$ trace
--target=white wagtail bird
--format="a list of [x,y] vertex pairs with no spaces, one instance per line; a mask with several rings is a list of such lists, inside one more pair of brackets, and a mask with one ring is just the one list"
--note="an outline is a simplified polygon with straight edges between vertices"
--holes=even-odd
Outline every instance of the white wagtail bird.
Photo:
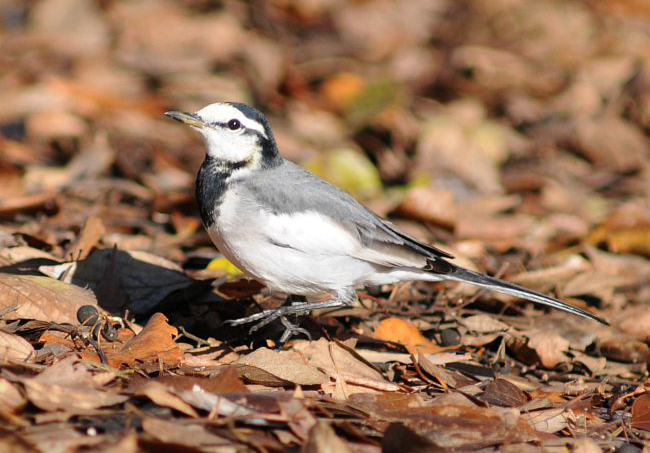
[[194,113],[170,111],[164,114],[188,125],[203,135],[207,151],[196,181],[196,195],[202,221],[212,240],[226,257],[245,272],[274,291],[311,298],[329,295],[326,301],[296,303],[268,310],[230,322],[235,325],[258,321],[251,332],[279,317],[288,328],[287,315],[301,315],[316,309],[348,307],[356,300],[355,287],[362,285],[381,285],[410,280],[436,281],[451,280],[469,283],[495,291],[516,296],[607,324],[605,320],[591,313],[553,298],[508,282],[460,267],[448,261],[452,255],[412,238],[356,201],[352,196],[297,165],[281,157],[268,119],[260,112],[244,103],[213,103]]

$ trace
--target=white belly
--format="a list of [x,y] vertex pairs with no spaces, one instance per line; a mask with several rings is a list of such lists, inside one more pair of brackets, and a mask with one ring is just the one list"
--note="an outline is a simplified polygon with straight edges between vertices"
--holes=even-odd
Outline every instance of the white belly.
[[326,255],[316,256],[292,249],[275,245],[256,235],[250,235],[245,232],[227,233],[228,241],[223,240],[223,231],[213,227],[209,232],[211,239],[223,254],[238,267],[273,290],[294,294],[307,295],[319,295],[331,292],[335,292],[367,282],[376,271],[374,265],[351,257],[336,255]]
[[[269,238],[269,224],[264,212],[251,204],[245,204],[233,193],[227,193],[220,207],[220,214],[215,223],[208,231],[212,240],[222,253],[238,267],[273,290],[302,295],[317,295],[352,287],[366,281],[376,270],[373,264],[339,253],[319,253],[312,250],[305,252],[273,243]],[[314,241],[319,242],[318,232],[307,229],[306,234],[316,235]]]
[[386,284],[406,280],[440,280],[433,275],[411,267],[395,267],[378,265],[363,258],[362,245],[353,232],[317,212],[307,211],[291,215],[274,214],[262,209],[251,200],[237,194],[234,189],[225,196],[219,210],[220,214],[215,223],[208,231],[211,238],[223,254],[238,267],[273,290],[307,296],[341,291],[363,284]]

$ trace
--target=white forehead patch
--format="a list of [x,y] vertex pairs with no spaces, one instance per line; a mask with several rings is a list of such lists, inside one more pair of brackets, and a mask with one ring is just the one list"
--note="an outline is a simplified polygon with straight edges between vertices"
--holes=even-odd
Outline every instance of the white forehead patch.
[[254,130],[260,133],[263,137],[268,138],[263,125],[257,121],[249,118],[236,108],[231,105],[224,103],[213,103],[203,108],[196,112],[206,123],[216,123],[227,124],[229,120],[236,119],[247,129]]

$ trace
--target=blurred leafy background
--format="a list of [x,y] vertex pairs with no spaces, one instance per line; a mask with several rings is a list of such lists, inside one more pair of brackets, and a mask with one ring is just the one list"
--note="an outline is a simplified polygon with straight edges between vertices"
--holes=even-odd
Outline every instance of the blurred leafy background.
[[[641,451],[631,444],[648,444],[650,404],[648,377],[650,313],[650,3],[643,0],[0,0],[0,327],[0,446],[14,442],[9,450],[37,451],[89,451],[99,443],[121,442],[95,451],[297,451],[378,451],[403,453],[409,444],[420,451],[602,451]],[[193,194],[194,178],[205,151],[198,135],[163,116],[168,109],[191,111],[223,100],[250,102],[269,116],[282,153],[345,189],[411,234],[455,254],[457,262],[557,296],[609,319],[611,327],[527,305],[461,285],[410,283],[360,291],[361,306],[303,322],[318,341],[292,341],[284,351],[272,351],[269,332],[224,326],[223,321],[283,301],[260,291],[259,285],[234,277],[238,270],[222,259],[201,226]],[[76,325],[79,305],[94,304],[139,322],[157,312],[142,331],[131,323],[118,341],[101,341],[109,364],[124,370],[102,372],[76,357],[99,361],[101,349],[77,340],[91,329]],[[217,394],[250,391],[249,408],[235,417]],[[180,391],[200,384],[210,405],[179,399]],[[185,342],[172,325],[187,328]]]
[[[181,262],[186,252],[209,242],[198,223],[193,198],[193,179],[204,153],[198,136],[161,116],[169,108],[192,111],[218,100],[244,101],[256,106],[269,115],[283,154],[350,191],[380,213],[396,218],[401,227],[424,240],[444,242],[459,255],[479,259],[488,250],[514,253],[515,271],[523,260],[543,256],[544,264],[553,263],[551,252],[571,253],[584,243],[616,252],[650,256],[650,4],[643,0],[238,0],[130,1],[106,0],[1,0],[0,7],[0,207],[4,234],[19,232],[34,243],[45,243],[56,256],[64,257],[88,216],[99,217],[105,226],[104,245],[146,250]],[[483,266],[496,272],[499,260],[484,258]]]

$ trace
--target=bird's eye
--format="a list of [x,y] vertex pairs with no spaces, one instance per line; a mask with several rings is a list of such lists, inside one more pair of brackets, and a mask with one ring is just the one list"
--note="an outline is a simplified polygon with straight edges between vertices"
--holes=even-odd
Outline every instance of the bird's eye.
[[239,120],[235,119],[230,119],[227,124],[230,130],[236,130],[240,128],[241,126],[241,124]]

